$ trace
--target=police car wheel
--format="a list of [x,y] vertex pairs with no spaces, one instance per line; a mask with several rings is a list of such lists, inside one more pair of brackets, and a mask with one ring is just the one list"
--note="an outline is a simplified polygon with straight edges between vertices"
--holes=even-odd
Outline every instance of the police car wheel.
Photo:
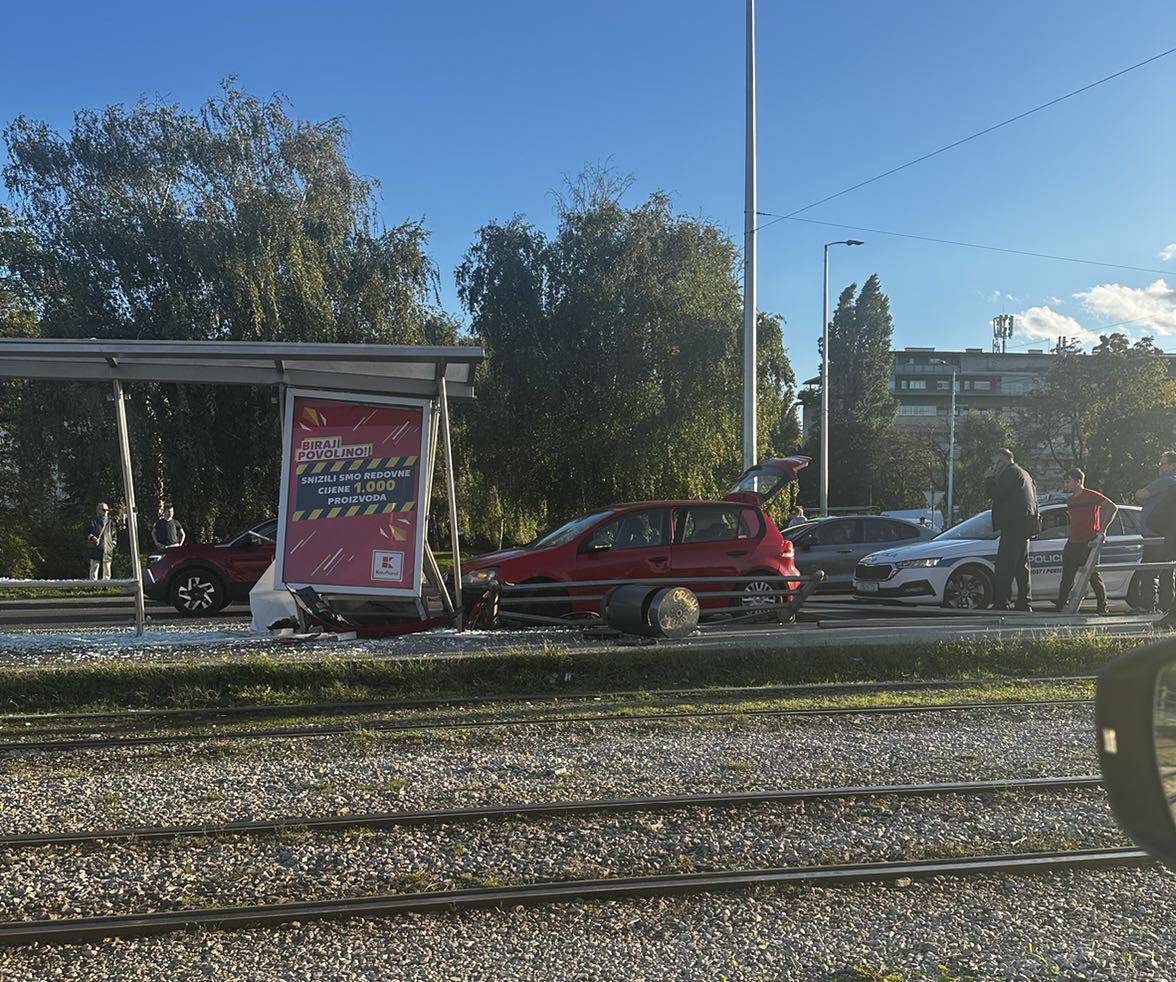
[[959,609],[984,609],[991,605],[993,598],[993,584],[990,575],[980,567],[970,567],[953,572],[945,587],[943,607]]

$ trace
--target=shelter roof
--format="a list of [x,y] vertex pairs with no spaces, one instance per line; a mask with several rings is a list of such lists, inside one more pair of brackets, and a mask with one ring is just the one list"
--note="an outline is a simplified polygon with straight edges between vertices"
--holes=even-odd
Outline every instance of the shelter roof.
[[444,376],[449,398],[473,398],[473,370],[485,358],[481,348],[456,346],[412,346],[369,344],[320,344],[287,342],[0,339],[0,377],[90,381],[141,381],[204,384],[287,385],[331,391],[428,398],[437,394],[436,380]]

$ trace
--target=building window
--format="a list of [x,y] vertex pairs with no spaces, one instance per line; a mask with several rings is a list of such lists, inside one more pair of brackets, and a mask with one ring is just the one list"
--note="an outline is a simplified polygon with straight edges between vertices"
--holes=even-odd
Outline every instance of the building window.
[[1022,381],[1011,381],[1002,383],[1002,391],[1009,395],[1022,396],[1026,394],[1026,383]]
[[937,411],[935,405],[911,405],[903,404],[898,407],[898,416],[919,416],[924,417],[937,415]]
[[906,384],[906,388],[913,390],[922,390],[926,388],[926,380],[908,380]]
[[992,387],[991,381],[987,380],[978,380],[973,383],[973,388],[978,391],[990,391]]

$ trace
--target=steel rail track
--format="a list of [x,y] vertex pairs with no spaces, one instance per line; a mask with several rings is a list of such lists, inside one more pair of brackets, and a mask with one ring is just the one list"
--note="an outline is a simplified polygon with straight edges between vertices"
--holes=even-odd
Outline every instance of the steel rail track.
[[306,726],[275,729],[98,737],[72,739],[12,741],[0,743],[0,752],[33,752],[102,749],[211,741],[289,739],[349,735],[360,729],[381,733],[506,728],[592,722],[628,723],[639,722],[667,722],[705,718],[716,719],[740,716],[761,719],[861,715],[898,715],[1084,705],[1093,705],[1093,699],[1064,699],[982,702],[899,706],[837,707],[758,710],[725,709],[714,711],[665,712],[624,715],[605,713],[523,717],[492,717],[473,720],[431,720],[365,721],[362,725]]
[[803,693],[836,694],[844,693],[978,687],[1015,683],[1025,685],[1094,682],[1095,675],[1032,677],[996,677],[971,679],[910,680],[784,684],[780,685],[605,691],[572,691],[564,693],[529,693],[433,698],[203,707],[153,708],[43,713],[18,713],[0,714],[0,724],[29,726],[44,723],[75,721],[94,723],[102,721],[127,722],[155,719],[206,719],[233,717],[312,715],[406,709],[441,708],[524,702],[549,703],[636,699],[731,698]]
[[[763,701],[774,694],[799,696],[806,691],[815,696],[852,695],[891,691],[897,692],[932,689],[959,689],[970,685],[924,686],[912,683],[906,687],[895,688],[890,686],[842,688],[832,686],[762,688],[733,689],[693,699],[684,693],[674,699],[669,693],[652,698],[622,698],[620,694],[612,698],[589,695],[579,698],[521,699],[516,702],[570,712],[587,702],[607,704],[612,711],[673,706],[680,703],[703,704],[717,706],[740,701]],[[0,728],[0,745],[7,741],[20,742],[36,736],[40,739],[124,734],[156,729],[158,735],[184,726],[221,725],[231,726],[264,714],[243,713],[230,716],[215,714],[160,721],[152,728],[153,718],[148,715],[112,720],[104,726],[100,717],[93,721],[76,722],[71,725],[36,726],[30,723],[18,728]],[[294,712],[289,715],[294,718],[357,716],[396,711],[395,704],[370,703],[368,710],[336,708],[328,712]],[[451,709],[458,710],[468,707],[457,704],[423,702],[414,704],[418,708]],[[1076,679],[1049,679],[1044,683],[1071,682]],[[492,696],[483,704],[470,703],[471,710],[491,702]],[[969,686],[983,690],[984,684]],[[349,704],[333,704],[343,708]],[[1088,681],[1080,677],[1075,681]],[[362,725],[353,721],[352,726]]]
[[246,836],[271,834],[283,831],[342,832],[357,828],[378,829],[446,824],[467,824],[490,820],[519,820],[580,815],[715,808],[737,808],[762,804],[807,803],[858,798],[897,797],[929,797],[1016,792],[1065,791],[1102,786],[1101,776],[1086,775],[1039,778],[960,782],[697,794],[479,806],[443,809],[322,816],[298,816],[269,820],[177,826],[147,826],[106,830],[0,835],[0,850],[28,849],[125,841],[158,841],[183,837]]
[[512,886],[359,897],[104,916],[0,922],[0,945],[62,944],[167,933],[178,930],[260,928],[290,923],[413,913],[446,912],[476,908],[547,904],[560,901],[600,901],[789,885],[823,887],[907,878],[993,874],[1026,874],[1144,864],[1153,861],[1144,851],[1132,847],[942,859],[804,867],[726,870],[698,873],[548,882]]

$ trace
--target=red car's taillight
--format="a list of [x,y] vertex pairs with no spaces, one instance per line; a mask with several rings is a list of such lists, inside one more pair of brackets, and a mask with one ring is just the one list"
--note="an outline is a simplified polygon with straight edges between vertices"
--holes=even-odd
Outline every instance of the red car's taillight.
[[793,543],[789,540],[783,540],[780,553],[781,557],[787,558],[791,559],[794,555],[794,550]]

